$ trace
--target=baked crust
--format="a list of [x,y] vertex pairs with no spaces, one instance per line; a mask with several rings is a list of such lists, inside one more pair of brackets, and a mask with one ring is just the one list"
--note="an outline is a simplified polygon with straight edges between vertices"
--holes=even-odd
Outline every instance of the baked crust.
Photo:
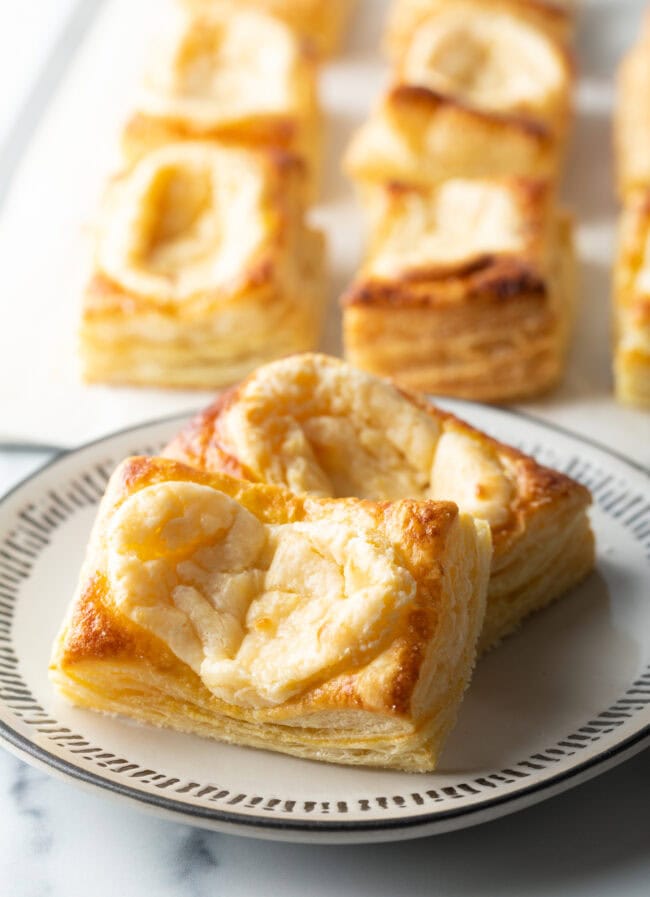
[[[568,0],[564,2],[541,2],[541,0],[470,0],[470,4],[477,10],[488,9],[497,12],[504,12],[517,17],[565,44],[570,40],[574,26],[573,4]],[[458,0],[393,0],[390,10],[385,35],[385,44],[388,54],[395,59],[400,58],[422,20],[432,13],[460,5]]]
[[490,554],[490,530],[447,502],[372,502],[296,497],[284,490],[201,471],[164,458],[130,458],[116,470],[101,505],[75,597],[55,645],[49,674],[57,688],[74,704],[224,740],[320,760],[425,771],[433,768],[470,676],[483,615]]
[[547,126],[526,116],[481,111],[451,97],[421,86],[399,85],[390,89],[370,118],[354,135],[344,158],[344,168],[350,177],[358,182],[401,183],[422,187],[433,186],[451,178],[523,177],[555,180],[560,162],[562,145]]
[[317,174],[320,154],[320,120],[316,89],[316,65],[313,57],[283,22],[258,10],[245,8],[229,11],[217,4],[195,15],[176,11],[161,31],[160,41],[152,55],[136,105],[136,110],[123,131],[122,146],[128,165],[162,144],[184,140],[215,140],[236,145],[277,148],[303,156],[313,177]]
[[344,30],[355,4],[355,0],[310,0],[184,0],[186,7],[199,11],[221,9],[225,11],[237,10],[244,6],[262,11],[285,21],[317,56],[326,57],[334,55],[340,46]]
[[650,105],[650,13],[648,11],[637,42],[623,60],[618,73],[618,93],[615,117],[615,142],[618,189],[623,204],[614,277],[614,374],[617,398],[622,402],[639,407],[650,408]]
[[615,268],[615,298],[614,319],[615,351],[614,368],[617,396],[621,402],[640,407],[650,408],[650,189],[628,194],[621,221],[617,262]]
[[367,261],[342,300],[345,355],[352,364],[379,375],[391,377],[407,389],[486,401],[504,401],[547,391],[562,377],[574,310],[574,256],[571,223],[566,214],[555,210],[552,189],[545,183],[516,180],[450,180],[430,190],[391,186],[365,191],[371,229]]
[[540,15],[538,4],[486,3],[482,0],[456,0],[453,4],[446,2],[435,4],[419,18],[409,38],[394,59],[394,76],[396,83],[425,87],[483,112],[521,116],[543,123],[562,141],[565,137],[570,111],[573,68],[567,48],[543,27],[546,15]]
[[542,466],[524,454],[489,437],[417,395],[399,390],[387,381],[365,374],[334,358],[320,355],[303,355],[279,361],[259,369],[237,387],[223,395],[185,427],[165,450],[165,454],[202,470],[223,471],[242,478],[289,487],[294,493],[358,497],[376,500],[403,498],[453,500],[462,510],[490,523],[494,550],[485,623],[480,644],[483,651],[516,629],[525,617],[560,597],[594,567],[594,543],[587,514],[590,492],[570,478]]
[[81,354],[86,381],[213,388],[240,378],[261,362],[316,345],[324,306],[322,236],[304,223],[304,167],[298,159],[273,151],[253,151],[200,143],[167,145],[151,153],[109,186],[99,222],[93,274],[86,290],[81,329]]
[[615,141],[618,190],[622,199],[640,189],[650,189],[650,10],[646,16],[637,42],[624,58],[619,68],[617,98],[615,114]]

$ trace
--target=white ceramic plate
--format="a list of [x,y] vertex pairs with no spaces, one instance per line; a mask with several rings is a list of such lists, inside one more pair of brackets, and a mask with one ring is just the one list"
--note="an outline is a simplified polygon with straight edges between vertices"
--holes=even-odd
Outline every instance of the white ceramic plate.
[[173,817],[211,828],[285,840],[351,842],[403,839],[476,824],[549,797],[613,766],[650,743],[650,479],[641,468],[571,435],[510,412],[460,403],[445,403],[476,424],[586,483],[595,495],[593,519],[598,545],[598,570],[571,595],[529,621],[520,632],[480,662],[454,732],[436,774],[418,775],[325,765],[150,728],[72,708],[54,694],[47,677],[50,646],[73,591],[98,501],[114,465],[127,454],[155,452],[181,425],[178,418],[125,431],[61,457],[14,489],[0,504],[0,737],[7,747],[26,760],[72,780]]

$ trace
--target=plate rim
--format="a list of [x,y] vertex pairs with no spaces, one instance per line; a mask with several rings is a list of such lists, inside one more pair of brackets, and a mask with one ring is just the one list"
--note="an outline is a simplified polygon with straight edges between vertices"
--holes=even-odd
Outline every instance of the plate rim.
[[[576,786],[650,746],[650,722],[628,737],[580,762],[541,781],[534,782],[503,794],[481,800],[469,806],[379,819],[354,819],[338,821],[282,818],[255,814],[243,814],[175,799],[168,796],[141,790],[83,768],[39,745],[4,721],[0,719],[0,744],[21,759],[58,777],[119,799],[125,799],[145,809],[196,824],[212,824],[226,830],[243,829],[239,834],[260,835],[304,834],[311,836],[344,834],[361,836],[392,832],[397,835],[408,831],[407,837],[433,834],[451,829],[445,824],[462,818],[467,820],[467,827],[508,814],[543,800],[546,792],[549,798],[570,788],[573,779]],[[126,426],[73,447],[60,450],[0,496],[0,515],[9,500],[31,482],[74,455],[126,434],[190,418],[197,411],[183,411],[157,417],[147,421]],[[483,405],[467,400],[453,399],[455,405],[504,413],[588,446],[650,479],[650,469],[614,449],[553,422],[547,421],[516,408]]]
[[[641,751],[650,744],[650,723],[633,735],[583,762],[538,783],[534,783],[503,795],[490,798],[465,808],[451,809],[403,817],[333,822],[327,820],[281,819],[277,817],[240,814],[178,800],[137,789],[80,767],[47,751],[0,720],[0,742],[14,754],[38,767],[53,771],[60,778],[106,792],[112,797],[125,798],[153,811],[160,811],[173,818],[183,817],[194,824],[219,822],[225,829],[244,828],[252,834],[266,832],[320,834],[372,834],[380,832],[423,831],[423,835],[436,834],[436,826],[461,818],[468,818],[467,827],[510,814],[544,799],[544,792],[551,791],[549,798],[567,789],[562,787],[567,781],[577,778],[576,786],[597,775],[600,767],[605,771]],[[493,810],[506,806],[504,812],[478,819]]]

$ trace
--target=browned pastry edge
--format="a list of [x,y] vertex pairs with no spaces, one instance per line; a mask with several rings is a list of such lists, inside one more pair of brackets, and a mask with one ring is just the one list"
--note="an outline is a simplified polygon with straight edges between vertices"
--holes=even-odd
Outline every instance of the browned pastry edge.
[[483,111],[450,95],[441,93],[424,86],[400,84],[390,89],[387,94],[388,103],[398,107],[409,107],[422,106],[426,112],[434,111],[441,106],[457,107],[463,113],[489,124],[505,125],[520,130],[540,143],[553,143],[555,138],[550,128],[535,118],[525,115]]
[[217,141],[221,144],[248,147],[257,149],[266,145],[271,149],[291,151],[295,150],[295,142],[299,128],[296,119],[288,116],[266,117],[258,120],[253,118],[247,120],[244,128],[240,122],[230,125],[221,125],[217,127],[193,127],[191,123],[171,117],[160,118],[137,111],[128,121],[124,129],[122,139],[125,155],[132,161],[149,151],[172,142],[198,140],[208,140]]
[[533,265],[522,258],[485,254],[461,266],[434,266],[409,271],[390,282],[370,279],[351,286],[340,299],[342,307],[357,305],[421,307],[480,300],[497,305],[511,301],[519,301],[523,295],[528,299],[534,297],[545,300],[547,296],[547,284]]

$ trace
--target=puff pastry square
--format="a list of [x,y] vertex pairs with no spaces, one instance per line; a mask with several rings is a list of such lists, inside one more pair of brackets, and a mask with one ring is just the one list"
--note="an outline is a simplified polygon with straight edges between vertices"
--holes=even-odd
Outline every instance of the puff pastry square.
[[525,617],[562,596],[591,570],[594,562],[594,543],[587,512],[591,496],[583,486],[480,432],[414,394],[400,391],[393,384],[359,371],[334,358],[320,355],[302,355],[269,364],[227,393],[189,424],[167,448],[165,454],[204,470],[224,471],[243,478],[287,487],[295,493],[394,501],[402,498],[448,500],[491,526],[494,550],[485,621],[479,648],[485,651],[517,628]]
[[390,8],[385,37],[386,48],[393,58],[401,57],[416,31],[429,15],[463,5],[467,6],[469,15],[483,11],[491,11],[497,14],[504,12],[530,24],[562,43],[568,43],[574,27],[573,4],[570,0],[558,0],[558,2],[542,2],[542,0],[466,0],[398,0],[394,0]]
[[628,195],[620,229],[618,257],[615,272],[615,359],[614,366],[617,397],[627,404],[650,408],[650,189]]
[[650,188],[650,9],[646,14],[645,22],[636,45],[625,57],[619,68],[615,124],[616,161],[619,192],[622,198],[636,189]]
[[190,142],[168,145],[150,153],[110,185],[98,223],[94,271],[85,293],[81,329],[81,354],[84,379],[91,382],[212,388],[238,379],[262,361],[314,347],[318,339],[323,307],[323,238],[304,223],[304,167],[299,160],[275,152],[254,151]]
[[185,5],[190,9],[201,10],[210,10],[221,9],[229,11],[247,7],[260,10],[281,19],[292,28],[303,41],[320,56],[332,56],[339,48],[344,30],[356,0],[287,0],[184,0]]
[[349,176],[360,184],[397,182],[418,186],[432,186],[452,178],[478,178],[516,176],[555,180],[560,163],[562,144],[545,124],[520,115],[480,110],[454,97],[441,94],[425,86],[400,84],[390,89],[368,119],[354,134],[344,157],[344,169]]
[[217,9],[192,16],[179,9],[166,20],[142,86],[134,115],[125,127],[122,144],[127,161],[133,162],[155,147],[174,141],[203,139],[225,141],[239,145],[271,146],[302,155],[314,171],[319,153],[319,119],[316,93],[314,60],[283,22],[260,11],[245,8],[233,14]]
[[441,95],[453,98],[478,110],[499,114],[520,115],[548,126],[562,140],[567,128],[571,95],[572,69],[566,48],[539,26],[537,22],[520,14],[521,4],[487,4],[482,0],[457,0],[453,3],[445,2],[420,19],[409,40],[395,61],[395,76],[398,83],[425,87]]
[[132,458],[123,463],[111,480],[93,532],[77,592],[54,648],[50,674],[57,688],[77,705],[227,741],[323,761],[431,771],[470,677],[483,614],[491,551],[489,528],[447,503],[404,501],[384,503],[295,497],[282,489],[251,484],[222,475],[204,473],[164,458]]
[[372,230],[367,261],[352,286],[342,298],[345,354],[350,362],[373,373],[392,377],[405,388],[484,401],[503,401],[543,392],[558,383],[563,371],[574,305],[574,260],[571,225],[566,215],[556,210],[550,185],[530,181],[453,179],[429,190],[399,187],[375,188],[366,194]]

